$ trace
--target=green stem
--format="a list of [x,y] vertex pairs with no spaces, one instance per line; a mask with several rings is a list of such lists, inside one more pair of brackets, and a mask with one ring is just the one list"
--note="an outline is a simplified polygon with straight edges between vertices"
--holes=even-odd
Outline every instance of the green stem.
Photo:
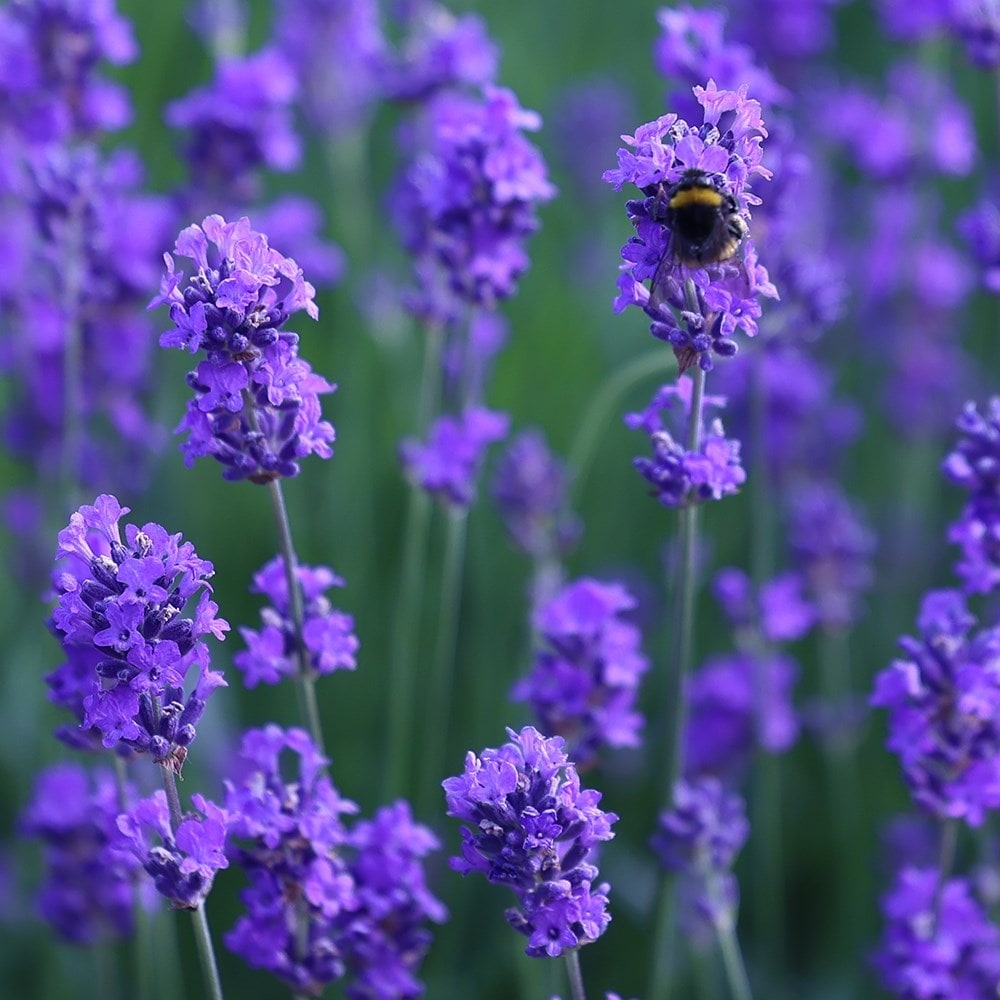
[[589,404],[580,421],[568,453],[567,465],[573,472],[572,489],[579,494],[593,460],[600,437],[600,432],[606,425],[610,415],[616,408],[621,397],[634,385],[655,374],[662,374],[676,367],[676,362],[668,352],[659,348],[632,359],[611,375],[591,397]]
[[82,449],[85,420],[83,409],[83,333],[80,308],[83,277],[83,260],[82,205],[75,201],[70,209],[67,227],[67,243],[63,267],[67,321],[63,359],[63,436],[61,462],[62,496],[70,507],[75,506],[80,489]]
[[[203,900],[192,912],[195,937],[207,995],[212,1000],[222,1000],[223,994],[213,947],[204,908]],[[174,772],[169,767],[161,766],[164,786],[168,803],[171,829],[175,834],[182,820],[182,815]]]
[[[427,492],[418,486],[411,486],[408,498],[400,592],[397,596],[396,612],[392,617],[393,626],[389,678],[386,745],[388,749],[388,761],[384,771],[385,799],[390,800],[403,793],[407,786],[407,770],[413,759],[414,698],[421,603],[432,504]],[[424,359],[417,408],[417,432],[424,434],[438,405],[441,377],[440,360],[443,332],[438,326],[426,329]]]
[[571,992],[571,1000],[586,1000],[586,997],[579,957],[579,951],[576,947],[568,951],[566,955],[568,974]]
[[202,968],[206,994],[213,1000],[223,1000],[223,994],[210,933],[203,901],[192,913],[197,948]]
[[432,812],[440,795],[439,784],[443,771],[450,721],[455,655],[458,630],[459,610],[468,512],[463,508],[449,509],[442,572],[441,599],[430,686],[431,700],[424,714],[428,724],[424,775],[421,783],[420,798],[425,811]]
[[325,755],[325,747],[315,690],[315,675],[308,663],[304,635],[304,614],[303,597],[298,575],[298,563],[293,543],[289,518],[280,479],[275,479],[268,483],[285,571],[286,581],[289,597],[289,607],[295,632],[298,668],[295,680],[300,713],[319,752]]
[[722,926],[717,926],[717,935],[731,997],[735,1000],[753,1000],[749,981],[744,964],[741,950],[732,923],[728,921]]
[[[665,802],[669,807],[677,780],[682,776],[686,716],[685,682],[692,665],[695,616],[694,597],[696,586],[696,564],[699,511],[698,503],[690,503],[680,510],[678,535],[679,549],[679,579],[677,585],[674,617],[674,651],[672,669],[667,671],[665,710],[668,756],[666,774]],[[651,997],[667,997],[673,962],[675,918],[674,884],[671,878],[665,877],[662,884],[654,948]],[[686,446],[688,451],[698,451],[700,447],[705,374],[701,367],[695,366],[692,377],[693,385],[687,432]]]

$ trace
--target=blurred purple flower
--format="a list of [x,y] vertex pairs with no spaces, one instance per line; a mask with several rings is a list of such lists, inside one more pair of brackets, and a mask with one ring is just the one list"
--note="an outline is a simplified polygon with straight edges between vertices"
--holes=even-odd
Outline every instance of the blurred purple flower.
[[803,579],[798,573],[786,572],[763,583],[755,594],[751,580],[745,572],[735,567],[728,567],[718,572],[713,581],[713,591],[736,632],[748,631],[757,632],[766,641],[775,643],[795,641],[808,633],[815,621],[815,611],[805,598]]
[[481,87],[495,82],[499,50],[489,36],[486,24],[479,16],[468,14],[457,18],[443,6],[431,0],[409,0],[403,6],[403,40],[397,52],[387,51],[380,68],[380,83],[383,94],[387,99],[414,101],[427,99],[438,90],[449,87]]
[[750,832],[744,802],[739,794],[727,791],[717,778],[703,777],[691,781],[679,780],[674,788],[671,808],[660,815],[657,829],[651,840],[651,845],[665,867],[680,876],[680,894],[685,906],[685,921],[694,927],[703,922],[720,930],[734,929],[740,889],[731,869]]
[[886,926],[874,963],[885,987],[899,998],[917,998],[948,997],[957,1000],[984,998],[993,993],[1000,976],[1000,933],[974,898],[966,879],[951,879],[939,886],[940,875],[936,868],[906,868],[901,870],[891,891],[881,900]]
[[180,232],[174,253],[192,260],[198,269],[184,284],[184,273],[176,271],[173,256],[164,254],[167,270],[161,281],[161,293],[150,302],[150,309],[167,302],[173,327],[160,336],[161,347],[188,350],[192,355],[203,349],[208,356],[187,378],[196,395],[178,429],[190,435],[182,447],[188,466],[197,458],[209,454],[224,466],[223,478],[261,483],[299,474],[299,459],[314,453],[325,459],[332,456],[333,425],[321,419],[319,395],[336,389],[298,356],[298,335],[280,329],[292,314],[303,309],[313,319],[319,318],[313,288],[296,262],[270,247],[266,234],[252,230],[246,217],[230,223],[214,214]]
[[479,757],[469,751],[463,774],[444,780],[448,814],[462,821],[462,854],[450,859],[451,867],[462,874],[479,871],[491,882],[508,885],[517,895],[520,908],[511,908],[504,914],[513,928],[530,939],[525,953],[533,957],[554,957],[597,940],[609,924],[607,884],[591,885],[599,873],[587,860],[598,844],[614,837],[611,827],[618,817],[599,808],[600,793],[581,789],[575,766],[566,758],[561,737],[544,738],[531,726],[520,731],[506,730],[511,740],[498,749],[486,748]]
[[880,0],[879,9],[886,30],[896,37],[918,42],[940,33],[949,32],[964,45],[970,60],[982,69],[995,69],[1000,62],[1000,7],[995,0],[889,0]]
[[969,634],[976,622],[959,591],[932,591],[924,598],[918,620],[919,638],[904,636],[898,642],[906,657],[895,660],[876,677],[870,704],[889,710],[888,748],[898,755],[905,779],[916,802],[940,819],[957,818],[976,828],[983,823],[987,810],[1000,808],[1000,766],[997,749],[1000,744],[1000,627]]
[[[81,727],[98,730],[107,749],[124,745],[139,753],[147,753],[166,767],[179,771],[212,690],[226,683],[221,673],[211,670],[205,635],[210,634],[221,640],[230,625],[216,616],[219,607],[210,599],[212,564],[197,557],[192,545],[151,521],[140,528],[130,523],[121,530],[118,522],[129,512],[111,495],[102,495],[73,514],[68,527],[59,532],[58,567],[52,582],[57,601],[51,623],[70,660],[46,679],[57,702],[82,711]],[[183,691],[192,666],[196,677],[193,689],[185,701]],[[196,598],[190,617],[184,617],[185,608]],[[80,670],[93,666],[88,676]]]
[[406,439],[399,446],[400,459],[408,477],[416,485],[439,498],[445,503],[455,508],[470,507],[474,500],[476,479],[487,447],[506,436],[509,426],[509,416],[480,407],[470,407],[459,417],[441,416],[432,424],[426,445],[414,439]]
[[124,65],[136,59],[137,49],[130,22],[116,13],[114,0],[16,0],[0,9],[0,116],[0,127],[7,123],[29,143],[45,143],[89,136],[96,132],[123,128],[131,121],[132,111],[126,89],[101,77],[96,72],[102,60],[113,65]]
[[539,115],[521,108],[512,91],[487,85],[481,97],[443,90],[430,101],[409,145],[412,161],[391,199],[390,208],[404,247],[414,257],[418,287],[411,304],[416,314],[440,325],[452,325],[470,305],[492,307],[498,300],[511,296],[529,261],[523,244],[538,227],[535,207],[555,196],[541,154],[522,134],[540,128]]
[[641,636],[638,628],[624,617],[637,603],[623,585],[584,578],[571,583],[536,612],[533,622],[542,642],[530,674],[516,683],[510,695],[514,701],[530,701],[543,732],[564,737],[568,754],[582,770],[594,764],[603,747],[638,747],[644,720],[636,709],[639,681],[650,665],[640,648]]
[[790,748],[798,737],[799,721],[791,699],[799,670],[792,659],[779,655],[761,656],[736,653],[711,658],[691,676],[687,686],[689,717],[685,740],[685,770],[688,775],[696,776],[707,773],[730,774],[742,767],[756,748],[772,753],[780,753]]
[[[284,561],[280,555],[262,568],[255,576],[251,591],[267,596],[273,605],[261,611],[263,627],[259,632],[245,627],[239,629],[248,649],[234,655],[234,665],[243,672],[246,686],[253,689],[258,683],[277,684],[282,678],[295,676],[299,669],[296,627],[290,607]],[[302,630],[305,662],[314,674],[327,674],[339,669],[353,670],[356,666],[355,655],[359,646],[352,617],[334,608],[324,593],[332,586],[344,586],[344,581],[326,566],[310,567],[299,565],[296,571],[304,602]]]
[[525,553],[538,561],[563,556],[575,546],[582,530],[580,520],[568,508],[568,474],[563,463],[550,451],[541,430],[534,428],[523,431],[511,440],[498,464],[493,482],[493,498],[510,536]]
[[140,865],[123,847],[123,840],[115,820],[122,807],[113,773],[98,769],[90,776],[79,764],[65,763],[51,766],[38,774],[33,799],[19,820],[20,833],[43,842],[48,873],[39,895],[40,912],[62,938],[76,944],[91,945],[107,936],[130,936],[133,929],[135,890]]
[[994,197],[983,197],[976,206],[960,216],[958,228],[968,245],[973,258],[979,264],[982,271],[982,283],[991,293],[1000,294],[1000,209]]
[[819,626],[830,629],[845,628],[858,617],[863,596],[872,584],[874,576],[872,560],[876,546],[876,538],[859,511],[833,482],[816,481],[797,484],[789,489],[787,515],[788,540],[795,568],[806,580],[808,598],[816,610]]
[[255,196],[260,167],[289,172],[299,164],[302,147],[293,125],[292,106],[297,94],[297,83],[292,64],[278,49],[270,48],[248,56],[223,60],[218,66],[215,80],[167,106],[166,123],[189,134],[184,150],[193,184],[212,196],[245,203]]

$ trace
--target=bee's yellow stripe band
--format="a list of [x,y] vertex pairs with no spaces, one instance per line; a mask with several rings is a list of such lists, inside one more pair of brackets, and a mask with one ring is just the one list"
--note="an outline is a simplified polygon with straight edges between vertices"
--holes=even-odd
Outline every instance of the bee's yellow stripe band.
[[705,186],[695,186],[678,191],[670,200],[669,205],[670,209],[677,209],[692,205],[704,205],[712,207],[717,207],[721,206],[723,199],[722,195],[713,188]]

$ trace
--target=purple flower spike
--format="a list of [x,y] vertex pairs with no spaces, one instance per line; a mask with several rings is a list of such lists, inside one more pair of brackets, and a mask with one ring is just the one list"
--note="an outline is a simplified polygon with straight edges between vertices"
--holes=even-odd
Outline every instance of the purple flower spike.
[[446,415],[437,419],[431,427],[427,445],[410,438],[402,442],[399,449],[401,461],[410,480],[449,505],[459,508],[472,506],[475,496],[475,482],[487,447],[506,436],[509,426],[509,416],[472,405],[459,418]]
[[555,196],[541,154],[522,134],[540,128],[539,115],[521,108],[512,91],[487,85],[481,98],[445,90],[432,98],[411,165],[391,202],[404,247],[414,256],[419,289],[410,302],[415,313],[445,327],[457,321],[469,305],[490,307],[512,294],[529,261],[523,244],[538,227],[535,207]]
[[725,929],[734,927],[738,900],[738,885],[730,869],[750,834],[744,802],[738,794],[728,792],[717,778],[706,777],[689,782],[682,780],[675,785],[672,808],[661,814],[657,831],[651,843],[666,868],[682,876],[682,894],[689,909],[688,920],[694,926],[704,921],[714,928]]
[[569,753],[581,769],[594,763],[602,747],[638,747],[644,720],[635,707],[640,679],[650,664],[640,649],[640,632],[625,616],[637,603],[623,586],[584,578],[567,586],[536,613],[534,624],[544,643],[530,675],[516,684],[511,695],[514,701],[530,701],[543,731],[565,737]]
[[10,123],[29,143],[47,143],[123,127],[130,122],[132,111],[125,89],[99,77],[95,71],[103,61],[120,66],[135,60],[137,49],[130,22],[118,15],[113,0],[34,0],[7,4],[0,11],[0,90],[4,95],[4,107],[0,115],[0,125]]
[[938,889],[939,873],[935,868],[906,868],[899,872],[894,888],[883,898],[882,907],[886,922],[883,938],[874,960],[885,987],[899,998],[921,998],[946,997],[958,1000],[985,998],[996,992],[996,985],[1000,978],[1000,933],[973,895],[968,882],[963,879],[951,879]]
[[[275,684],[285,677],[295,676],[299,669],[296,630],[291,611],[283,558],[278,556],[255,575],[252,590],[268,597],[273,605],[261,611],[263,627],[259,632],[242,626],[240,632],[248,648],[234,656],[234,665],[244,672],[247,687],[252,688],[261,683]],[[298,566],[297,574],[304,598],[303,635],[307,666],[317,674],[327,674],[339,669],[353,670],[356,666],[355,655],[359,647],[352,617],[334,608],[324,593],[331,587],[344,585],[343,580],[326,567]]]
[[298,86],[293,67],[283,54],[275,49],[265,49],[255,54],[223,61],[213,82],[168,105],[166,115],[168,125],[188,131],[190,136],[185,151],[192,175],[201,190],[242,202],[252,200],[256,190],[256,175],[261,168],[287,172],[297,167],[301,154],[300,143],[293,126],[292,109]]
[[[684,435],[686,422],[675,421],[675,435],[666,427],[660,414],[680,400],[686,417],[691,410],[691,382],[683,377],[676,385],[665,385],[658,390],[646,411],[626,415],[625,424],[632,429],[643,429],[649,435],[653,450],[653,458],[639,457],[633,460],[634,466],[653,487],[653,495],[666,507],[681,507],[734,494],[745,481],[746,474],[740,462],[740,442],[725,437],[721,421],[715,418],[703,431],[699,448],[695,451],[687,451],[677,440]],[[721,407],[726,403],[722,397],[706,397],[703,405]]]
[[158,790],[151,798],[142,800],[132,809],[117,819],[118,827],[131,850],[151,878],[158,892],[169,900],[174,908],[196,909],[203,903],[210,891],[217,871],[228,867],[229,863],[224,852],[228,814],[196,792],[191,799],[198,812],[186,814],[172,831],[166,793]]
[[185,283],[170,254],[163,255],[168,269],[149,308],[168,303],[173,327],[162,334],[159,344],[196,353],[203,349],[208,357],[187,378],[196,395],[178,429],[189,433],[183,448],[187,465],[208,454],[224,465],[223,477],[232,480],[249,479],[257,484],[299,474],[299,459],[313,453],[331,458],[334,428],[321,418],[319,396],[337,388],[313,372],[309,364],[298,357],[298,335],[280,329],[289,316],[302,309],[313,319],[319,318],[312,285],[305,281],[299,265],[270,247],[266,235],[252,230],[247,217],[228,224],[221,216],[213,215],[179,233],[175,254],[193,260],[197,270]]
[[1000,396],[990,398],[986,411],[980,414],[974,402],[968,402],[956,425],[961,435],[955,448],[945,459],[943,470],[947,478],[968,491],[969,497],[959,519],[949,529],[949,539],[960,546],[962,554],[956,569],[968,593],[990,593],[1000,585]]
[[124,847],[116,822],[120,807],[115,780],[110,771],[98,770],[93,775],[93,785],[85,770],[76,763],[55,765],[38,774],[34,799],[19,821],[22,834],[44,842],[48,877],[39,894],[40,913],[61,937],[76,944],[89,945],[108,936],[128,936],[133,930],[134,890],[140,865]]
[[964,596],[957,591],[935,591],[925,596],[918,621],[920,638],[904,636],[898,641],[907,658],[895,660],[876,677],[870,704],[889,710],[888,748],[898,755],[906,781],[916,802],[939,818],[958,818],[971,826],[981,826],[988,810],[1000,807],[1000,628],[991,628],[969,635],[976,620],[967,609]]
[[[604,172],[603,179],[619,190],[627,183],[637,186],[644,197],[627,202],[626,211],[637,233],[623,246],[616,312],[635,304],[652,318],[651,333],[672,345],[683,371],[696,362],[706,371],[714,367],[713,355],[732,356],[739,348],[732,335],[739,329],[748,337],[755,337],[761,309],[759,296],[778,298],[765,269],[760,266],[751,240],[743,240],[739,256],[734,245],[722,258],[709,256],[703,266],[683,266],[678,256],[682,242],[670,227],[672,194],[677,184],[694,179],[713,190],[722,203],[718,210],[739,219],[741,232],[745,232],[751,206],[761,203],[748,184],[756,177],[770,178],[771,172],[761,164],[763,139],[767,136],[759,102],[748,98],[745,83],[738,91],[720,90],[711,79],[707,87],[694,87],[694,95],[703,111],[703,124],[694,127],[672,112],[639,127],[618,152],[618,168]],[[650,289],[642,283],[652,278]]]
[[[216,616],[219,607],[210,599],[213,565],[197,556],[192,545],[154,523],[118,525],[128,511],[112,496],[104,494],[72,515],[69,526],[60,532],[53,587],[57,600],[50,625],[67,652],[68,662],[47,678],[54,700],[80,713],[81,729],[98,731],[106,748],[123,748],[152,755],[156,761],[179,771],[212,689],[226,684],[221,674],[210,669],[208,649],[202,637],[211,634],[221,640],[230,625]],[[183,690],[193,667],[194,687],[185,701]]]
[[449,859],[452,868],[464,874],[479,871],[490,881],[507,885],[517,894],[520,908],[510,908],[505,915],[512,927],[530,939],[525,951],[531,957],[555,957],[567,950],[593,942],[604,932],[611,918],[607,912],[609,884],[591,885],[599,872],[587,860],[598,843],[613,838],[611,827],[618,817],[599,808],[600,793],[581,789],[575,766],[564,753],[562,737],[545,738],[531,726],[517,732],[506,730],[512,740],[498,749],[486,748],[479,757],[469,751],[463,775],[444,780],[448,814],[462,821],[462,856]]
[[521,433],[511,440],[497,468],[493,483],[493,496],[509,533],[516,543],[527,555],[540,560],[564,555],[573,548],[581,532],[580,520],[567,509],[568,476],[564,466],[548,449],[543,432],[532,428]]

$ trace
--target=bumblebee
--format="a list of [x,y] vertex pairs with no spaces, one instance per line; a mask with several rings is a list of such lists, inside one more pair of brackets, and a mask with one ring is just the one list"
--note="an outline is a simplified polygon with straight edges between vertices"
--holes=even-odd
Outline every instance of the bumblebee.
[[654,198],[653,218],[663,223],[670,231],[670,241],[654,273],[650,291],[654,300],[661,298],[663,285],[671,269],[679,264],[689,268],[700,268],[732,258],[749,233],[747,224],[739,213],[739,206],[734,196],[725,190],[723,176],[691,167],[671,186],[662,185]]

